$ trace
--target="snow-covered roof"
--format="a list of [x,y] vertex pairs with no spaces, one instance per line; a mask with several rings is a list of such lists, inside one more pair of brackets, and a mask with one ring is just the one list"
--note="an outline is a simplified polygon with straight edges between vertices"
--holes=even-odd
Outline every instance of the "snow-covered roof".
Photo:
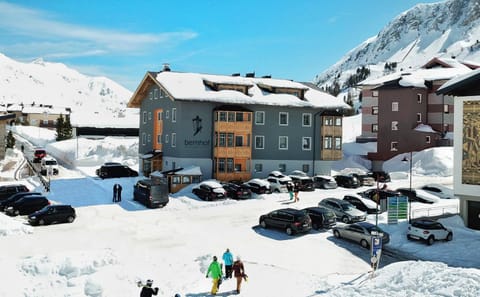
[[437,93],[447,93],[444,91],[448,91],[447,92],[455,85],[468,80],[479,75],[480,73],[480,68],[475,70],[474,70],[455,77],[451,79],[441,86],[437,91]]
[[[297,82],[283,79],[263,78],[219,75],[215,75],[195,73],[184,73],[168,71],[163,71],[153,75],[154,79],[172,96],[174,100],[181,100],[215,102],[230,104],[245,104],[268,105],[323,108],[341,108],[350,109],[350,106],[333,96],[324,92],[311,88],[304,84]],[[234,90],[214,90],[208,87],[206,83],[221,84],[242,86],[248,89],[247,94]],[[292,94],[280,93],[271,93],[265,90],[265,86],[274,89],[297,89],[304,92],[304,100]],[[130,102],[134,101],[136,94],[135,93]]]
[[24,106],[22,111],[23,113],[32,114],[69,114],[71,113],[64,108],[56,107],[34,106]]
[[202,175],[201,168],[198,166],[188,166],[183,169],[176,172],[175,174],[180,175]]

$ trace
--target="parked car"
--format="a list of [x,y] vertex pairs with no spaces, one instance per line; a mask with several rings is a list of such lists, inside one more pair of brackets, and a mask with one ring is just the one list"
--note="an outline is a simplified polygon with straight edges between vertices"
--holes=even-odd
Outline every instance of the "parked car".
[[389,182],[391,181],[391,177],[390,177],[389,173],[388,173],[384,171],[371,171],[373,172],[368,172],[367,175],[373,177],[375,181],[384,182]]
[[14,194],[18,193],[19,192],[28,192],[30,191],[25,185],[21,184],[9,184],[11,185],[6,185],[0,186],[0,201],[6,200],[8,198]]
[[372,232],[378,234],[382,239],[382,244],[387,244],[390,239],[390,235],[377,226],[368,222],[358,222],[353,224],[343,225],[339,225],[333,228],[333,233],[336,238],[343,238],[359,243],[362,247],[367,248],[370,246],[373,237]]
[[212,180],[208,180],[200,183],[193,188],[192,191],[196,196],[203,200],[210,201],[215,200],[222,199],[226,198],[226,194],[227,194],[225,190],[219,182]]
[[36,195],[42,195],[42,193],[36,192],[19,192],[12,195],[8,198],[2,201],[0,201],[0,211],[5,211],[5,209],[12,205],[12,204],[25,196]]
[[377,206],[377,202],[373,201],[370,199],[359,196],[361,195],[353,194],[348,194],[343,197],[343,200],[349,202],[359,210],[366,212],[368,213],[366,214],[375,214],[380,213],[379,207],[378,209]]
[[333,177],[329,176],[315,175],[317,176],[313,176],[313,183],[315,188],[328,189],[336,189],[338,185]]
[[361,186],[359,179],[349,174],[347,175],[335,175],[334,178],[338,186],[340,186],[346,188],[357,188]]
[[420,219],[411,222],[407,229],[407,239],[423,240],[429,245],[433,244],[435,240],[442,240],[451,241],[453,238],[453,231],[450,229],[445,227],[439,222],[434,220],[424,219]]
[[33,163],[39,163],[47,154],[45,149],[41,148],[36,148],[34,151],[33,159]]
[[45,156],[47,157],[42,158],[40,163],[41,163],[40,171],[42,175],[46,175],[50,173],[52,175],[57,175],[59,172],[59,167],[57,162],[56,159],[50,156]]
[[50,205],[50,201],[46,197],[39,195],[33,195],[31,196],[25,196],[12,204],[12,205],[5,209],[5,213],[12,216],[23,215],[27,215],[39,210],[48,205]]
[[309,176],[305,173],[303,171],[295,170],[288,176],[292,179],[293,183],[297,183],[300,191],[314,191],[315,187],[313,183],[313,178]]
[[375,184],[375,179],[372,177],[366,174],[352,173],[351,175],[357,178],[362,186],[374,186]]
[[268,194],[272,193],[271,187],[269,182],[265,180],[255,178],[250,180],[249,181],[244,183],[245,185],[249,187],[252,192],[258,194]]
[[402,194],[398,192],[390,190],[384,190],[373,188],[360,192],[356,193],[361,196],[369,199],[375,201],[375,195],[378,193],[380,200],[383,200],[389,198],[387,197],[392,197],[401,196]]
[[130,177],[134,177],[138,176],[138,172],[125,165],[113,163],[107,164],[107,163],[103,165],[98,169],[96,169],[96,175],[103,179],[106,178]]
[[28,222],[32,225],[44,225],[56,223],[65,223],[63,222],[71,223],[75,220],[76,216],[75,209],[70,205],[48,205],[41,209],[28,215]]
[[270,187],[272,192],[280,193],[284,193],[288,192],[287,185],[288,183],[292,182],[292,180],[289,176],[280,177],[268,176],[266,180],[270,183]]
[[420,189],[400,188],[399,188],[395,190],[405,196],[407,196],[410,202],[418,202],[432,204],[440,201],[440,198],[434,195]]
[[454,198],[454,194],[453,190],[445,186],[437,184],[428,184],[423,186],[422,185],[421,189],[440,198],[445,199],[452,199]]
[[249,187],[243,184],[229,183],[222,183],[223,188],[226,190],[227,196],[228,197],[234,199],[250,199],[252,195],[252,193]]
[[133,187],[133,200],[141,203],[147,207],[150,208],[164,207],[169,201],[169,196],[168,185],[165,180],[164,184],[160,180],[145,179],[137,181]]
[[276,210],[260,216],[259,223],[262,228],[267,228],[271,227],[283,230],[289,235],[292,235],[296,233],[306,232],[310,231],[312,227],[311,220],[308,214],[304,211],[296,209],[290,208],[286,208],[282,209]]
[[336,216],[337,220],[340,220],[345,223],[349,223],[362,221],[366,221],[366,212],[361,211],[357,209],[350,203],[346,201],[336,198],[325,198],[319,202],[318,206],[326,207],[334,212]]
[[304,209],[303,209],[310,217],[310,218],[312,222],[312,228],[316,230],[321,229],[319,228],[329,229],[335,226],[336,224],[336,217],[335,213],[331,210],[327,208],[323,207],[309,207]]

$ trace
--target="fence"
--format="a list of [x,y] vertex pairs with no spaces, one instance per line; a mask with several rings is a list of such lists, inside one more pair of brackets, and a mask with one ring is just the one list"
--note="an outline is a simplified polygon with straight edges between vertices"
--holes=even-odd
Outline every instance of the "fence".
[[459,214],[459,206],[456,206],[451,205],[447,206],[443,206],[412,210],[411,213],[412,217],[410,218],[413,219],[423,217],[438,217],[442,216],[449,215]]

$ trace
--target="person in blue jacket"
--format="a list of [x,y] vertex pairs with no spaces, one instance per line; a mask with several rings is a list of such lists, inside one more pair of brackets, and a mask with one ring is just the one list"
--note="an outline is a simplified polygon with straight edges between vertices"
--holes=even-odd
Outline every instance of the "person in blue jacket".
[[225,269],[225,278],[232,278],[232,272],[233,260],[233,256],[229,249],[227,248],[222,257],[224,263]]

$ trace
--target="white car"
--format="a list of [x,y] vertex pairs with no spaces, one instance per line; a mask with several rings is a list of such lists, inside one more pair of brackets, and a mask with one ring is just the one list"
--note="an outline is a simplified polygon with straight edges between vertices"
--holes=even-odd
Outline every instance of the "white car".
[[454,194],[453,190],[445,186],[437,184],[427,184],[420,188],[423,190],[430,193],[443,199],[452,199],[454,198]]
[[450,229],[445,227],[439,222],[433,220],[423,219],[414,221],[408,226],[407,233],[407,239],[412,240],[410,239],[422,240],[426,241],[428,245],[432,245],[435,240],[442,240],[451,241],[453,238],[453,231]]
[[40,170],[42,175],[57,175],[59,172],[59,167],[57,162],[56,159],[50,156],[47,156],[43,158],[42,157]]
[[288,192],[287,184],[293,181],[292,180],[291,178],[287,176],[279,177],[270,176],[266,178],[269,183],[270,183],[270,187],[272,192],[280,193],[284,193]]

